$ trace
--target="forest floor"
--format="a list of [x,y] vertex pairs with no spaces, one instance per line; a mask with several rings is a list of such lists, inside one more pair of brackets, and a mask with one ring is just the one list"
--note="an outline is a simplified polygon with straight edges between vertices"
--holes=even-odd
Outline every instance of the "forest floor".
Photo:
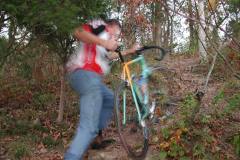
[[[171,70],[171,75],[167,72],[163,74],[169,95],[178,99],[176,105],[162,108],[158,117],[160,119],[165,116],[167,111],[172,115],[152,127],[157,131],[150,140],[150,147],[145,160],[183,159],[181,160],[200,159],[219,160],[223,159],[236,160],[240,158],[240,82],[229,75],[232,75],[225,70],[221,66],[217,66],[210,78],[206,92],[199,102],[194,94],[198,91],[202,91],[210,65],[199,64],[199,59],[195,56],[182,56],[169,55],[161,64]],[[78,118],[78,99],[71,89],[67,87],[67,99],[63,123],[59,124],[55,122],[57,116],[58,98],[60,87],[59,82],[50,81],[43,84],[26,84],[26,81],[15,79],[14,85],[7,81],[0,82],[3,87],[0,90],[0,159],[19,159],[48,160],[63,159],[63,155],[69,144],[74,133]],[[116,139],[114,143],[103,149],[99,150],[89,150],[87,159],[92,160],[130,160],[122,147],[113,123],[104,131],[104,138]],[[111,84],[114,76],[106,78],[106,83]],[[194,107],[199,109],[197,113],[194,112]]]

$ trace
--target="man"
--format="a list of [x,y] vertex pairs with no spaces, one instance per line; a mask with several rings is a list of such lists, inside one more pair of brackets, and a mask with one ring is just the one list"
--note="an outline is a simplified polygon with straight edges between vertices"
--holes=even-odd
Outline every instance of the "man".
[[[118,45],[117,39],[118,40],[121,30],[121,26],[119,22],[113,18],[107,21],[97,20],[92,21],[88,24],[83,25],[82,27],[75,30],[74,35],[78,41],[81,41],[74,54],[70,58],[66,65],[70,86],[80,95],[80,118],[77,130],[74,138],[64,158],[67,160],[80,160],[92,141],[102,129],[106,128],[109,121],[111,119],[114,105],[114,97],[113,93],[102,81],[103,75],[106,75],[109,71],[109,61],[114,58],[118,58],[116,54],[111,55],[108,51],[114,51]],[[132,48],[122,52],[123,55],[135,52],[138,46],[134,45]]]

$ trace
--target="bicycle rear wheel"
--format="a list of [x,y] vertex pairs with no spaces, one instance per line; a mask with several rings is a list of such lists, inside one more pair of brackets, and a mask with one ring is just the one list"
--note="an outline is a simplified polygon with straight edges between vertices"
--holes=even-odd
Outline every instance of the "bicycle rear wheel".
[[[141,123],[146,125],[141,125],[138,121],[137,109],[136,108],[132,95],[130,86],[129,86],[125,83],[121,83],[116,90],[115,95],[115,119],[120,139],[124,148],[130,157],[137,159],[143,159],[146,155],[148,148],[148,141],[149,133],[148,128],[146,122],[141,122]],[[126,118],[126,122],[125,124],[123,123],[124,119],[124,111],[123,107],[124,99],[124,91],[125,93],[126,115],[125,120]]]

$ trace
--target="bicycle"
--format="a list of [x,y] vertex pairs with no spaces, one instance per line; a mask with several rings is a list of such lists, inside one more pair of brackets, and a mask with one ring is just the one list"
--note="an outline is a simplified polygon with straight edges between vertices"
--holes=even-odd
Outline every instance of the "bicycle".
[[[153,119],[156,106],[157,100],[156,96],[162,94],[157,91],[150,94],[148,83],[149,85],[149,77],[153,71],[159,69],[159,66],[151,67],[148,65],[142,52],[151,49],[155,49],[160,52],[158,57],[155,57],[156,60],[161,61],[166,53],[164,49],[160,47],[156,46],[146,46],[136,51],[137,57],[132,60],[125,62],[120,52],[118,51],[122,64],[123,62],[121,81],[122,81],[115,91],[115,120],[118,131],[119,136],[123,146],[129,156],[135,159],[141,159],[145,157],[148,150],[149,136],[149,130],[148,126],[153,122],[151,120]],[[141,69],[139,75],[136,75],[135,72],[131,73],[130,66],[134,64],[139,64]]]

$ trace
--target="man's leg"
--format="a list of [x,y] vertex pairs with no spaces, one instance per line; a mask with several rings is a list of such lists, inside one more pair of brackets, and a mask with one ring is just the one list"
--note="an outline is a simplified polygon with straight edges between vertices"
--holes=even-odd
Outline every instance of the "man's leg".
[[99,125],[99,130],[100,128],[98,135],[95,139],[91,145],[91,148],[94,149],[100,149],[105,147],[114,142],[112,141],[114,140],[103,140],[102,131],[105,127],[106,128],[111,119],[113,113],[114,101],[114,95],[112,91],[103,84],[102,83],[101,89],[103,97],[103,101],[102,108],[100,116]]
[[77,73],[73,73],[75,74],[70,77],[70,83],[73,88],[80,94],[80,116],[79,125],[77,129],[76,134],[66,154],[65,155],[65,159],[77,160],[81,159],[88,147],[91,142],[95,137],[97,134],[99,129],[98,127],[100,116],[103,99],[101,89],[101,81],[100,77],[96,76],[97,75],[92,72],[80,71]]
[[103,96],[103,101],[101,113],[100,118],[99,125],[99,129],[103,129],[106,128],[111,119],[113,114],[114,102],[114,96],[113,91],[108,88],[103,84],[101,85],[101,89]]

